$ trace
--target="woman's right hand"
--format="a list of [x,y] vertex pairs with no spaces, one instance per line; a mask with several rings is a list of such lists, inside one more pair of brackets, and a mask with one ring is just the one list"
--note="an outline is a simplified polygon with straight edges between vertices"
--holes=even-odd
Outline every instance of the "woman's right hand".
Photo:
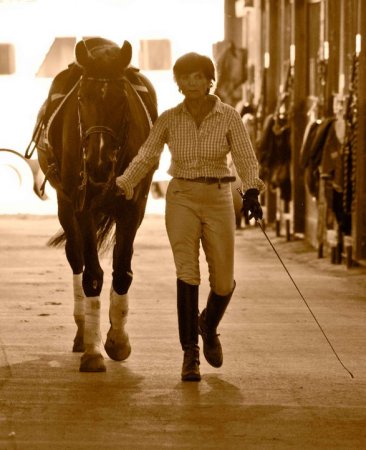
[[115,183],[119,190],[122,195],[124,195],[124,183],[122,181],[122,176],[118,176],[120,177],[116,177]]
[[123,176],[124,175],[121,175],[116,178],[115,182],[118,189],[119,195],[125,196],[126,200],[130,200],[133,198],[133,194],[134,192],[133,188]]

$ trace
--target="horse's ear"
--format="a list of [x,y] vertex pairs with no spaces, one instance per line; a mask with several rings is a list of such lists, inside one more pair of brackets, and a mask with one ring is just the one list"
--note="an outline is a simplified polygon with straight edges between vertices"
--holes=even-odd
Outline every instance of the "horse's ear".
[[75,56],[77,64],[83,67],[86,65],[90,58],[90,54],[87,48],[86,44],[84,40],[80,40],[76,45],[75,50]]
[[132,58],[132,48],[131,43],[125,40],[121,48],[120,55],[121,53],[121,62],[123,67],[127,67],[130,63]]

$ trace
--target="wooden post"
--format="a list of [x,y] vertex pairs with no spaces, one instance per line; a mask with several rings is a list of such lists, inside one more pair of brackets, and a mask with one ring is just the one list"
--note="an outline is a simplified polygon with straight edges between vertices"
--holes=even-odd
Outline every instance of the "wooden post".
[[[280,61],[280,35],[279,31],[280,7],[280,0],[265,0],[265,11],[267,26],[267,50],[269,57],[269,66],[267,70],[266,82],[267,84],[267,111],[273,112],[275,109],[278,97],[278,89],[280,82],[280,76],[282,65],[282,61]],[[276,193],[269,190],[266,191],[267,222],[272,224],[277,221],[276,212],[277,198]]]
[[233,42],[239,49],[242,45],[242,19],[236,17],[235,12],[235,0],[225,0],[224,7],[224,38],[225,40]]
[[293,12],[293,36],[296,54],[295,63],[295,72],[293,90],[293,125],[291,129],[292,164],[291,162],[292,180],[293,224],[293,233],[304,233],[305,227],[305,189],[303,173],[300,169],[300,153],[306,122],[306,88],[307,84],[306,69],[307,65],[304,62],[304,58],[299,55],[306,55],[306,0],[293,0],[292,4]]
[[354,208],[354,212],[352,220],[353,226],[352,234],[353,238],[354,259],[358,261],[362,260],[366,260],[366,94],[366,35],[365,31],[366,23],[366,5],[364,0],[358,0],[357,23],[357,28],[359,51],[359,66],[358,101],[358,122],[357,141],[358,145],[357,150],[356,185],[356,195]]

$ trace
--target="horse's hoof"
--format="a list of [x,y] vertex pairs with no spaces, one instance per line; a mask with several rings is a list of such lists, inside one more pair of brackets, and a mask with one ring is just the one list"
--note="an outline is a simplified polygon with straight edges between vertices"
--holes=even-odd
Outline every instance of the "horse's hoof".
[[107,338],[104,346],[106,352],[110,358],[116,361],[122,361],[128,358],[131,352],[131,346],[129,340],[128,334],[123,331],[119,330],[112,330],[111,327],[107,334]]
[[81,361],[79,371],[82,372],[104,372],[106,371],[106,367],[104,363],[104,359],[102,355],[100,354],[96,354],[84,353],[81,358]]
[[83,338],[78,337],[76,336],[74,340],[73,349],[72,351],[75,352],[83,352],[85,351],[85,347]]

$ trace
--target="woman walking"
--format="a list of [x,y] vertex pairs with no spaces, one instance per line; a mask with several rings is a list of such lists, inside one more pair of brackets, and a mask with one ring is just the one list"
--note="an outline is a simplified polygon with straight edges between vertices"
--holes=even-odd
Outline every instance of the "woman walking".
[[[258,175],[258,163],[247,131],[238,112],[210,92],[215,76],[215,67],[209,57],[189,52],[178,59],[173,68],[174,78],[185,101],[162,113],[155,123],[147,139],[124,173],[115,180],[127,200],[133,201],[135,191],[139,182],[158,161],[166,143],[171,153],[171,163],[168,173],[172,176],[166,195],[166,227],[175,262],[177,279],[177,305],[180,342],[184,353],[181,377],[183,381],[200,381],[198,335],[202,336],[204,357],[214,367],[220,367],[223,362],[223,354],[217,332],[217,328],[231,299],[235,287],[234,274],[234,253],[235,215],[230,184],[234,179],[227,164],[227,154],[230,152],[245,193],[243,201],[243,212],[257,219],[262,219],[262,210],[257,197],[264,186]],[[210,291],[205,309],[199,314],[199,291],[200,279],[199,256],[201,244],[208,264]]]

